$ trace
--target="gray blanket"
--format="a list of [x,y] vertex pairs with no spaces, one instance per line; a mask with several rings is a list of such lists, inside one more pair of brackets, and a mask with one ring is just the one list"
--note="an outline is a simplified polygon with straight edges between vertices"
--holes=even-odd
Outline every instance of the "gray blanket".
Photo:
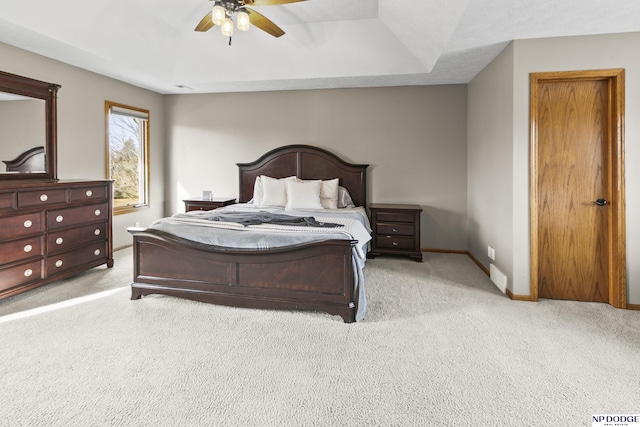
[[270,224],[315,227],[326,227],[330,228],[343,227],[343,225],[335,223],[317,221],[314,217],[310,216],[302,217],[263,211],[256,212],[230,212],[220,213],[212,212],[207,219],[211,221],[216,221],[236,223],[241,224],[245,226],[249,225]]

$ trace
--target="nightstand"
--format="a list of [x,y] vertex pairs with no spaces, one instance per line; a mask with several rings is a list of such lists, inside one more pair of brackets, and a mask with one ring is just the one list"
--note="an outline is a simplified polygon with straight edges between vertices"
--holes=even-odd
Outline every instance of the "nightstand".
[[372,248],[368,255],[370,259],[383,254],[409,256],[417,262],[422,262],[422,253],[420,249],[420,217],[422,209],[419,205],[405,204],[384,204],[377,203],[369,205],[371,220],[371,225],[373,229],[372,238]]
[[196,198],[184,199],[183,201],[185,205],[185,212],[197,210],[201,210],[206,211],[233,204],[237,201],[235,198],[215,197],[211,199]]

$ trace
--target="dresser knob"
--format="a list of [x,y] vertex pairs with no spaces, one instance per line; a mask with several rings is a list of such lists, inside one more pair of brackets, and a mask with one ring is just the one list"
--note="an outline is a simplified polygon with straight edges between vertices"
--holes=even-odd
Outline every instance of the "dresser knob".
[[100,216],[101,212],[99,209],[96,209],[94,213],[95,213],[95,216]]
[[23,224],[25,228],[30,228],[33,224],[31,220],[26,220]]
[[28,269],[24,271],[24,275],[25,277],[29,277],[33,274],[33,270],[32,269]]
[[391,230],[394,232],[398,232],[398,230],[394,228],[394,229]]
[[95,234],[97,236],[101,234],[101,230],[99,229],[97,229],[94,231],[94,236]]
[[393,247],[394,246],[398,246],[398,243],[396,242],[392,242]]
[[59,237],[60,238],[57,238],[55,242],[57,245],[61,245],[64,241],[63,238]]
[[56,218],[56,222],[60,223],[63,222],[64,218],[62,215],[58,215]]
[[100,249],[96,249],[94,252],[94,254],[95,256],[99,256],[101,252]]
[[85,194],[86,194],[87,197],[91,197],[93,194],[91,190],[87,190]]
[[26,245],[24,248],[24,252],[28,253],[32,251],[33,248],[32,245]]
[[63,261],[61,260],[57,260],[55,264],[56,267],[59,268],[63,265]]
[[46,194],[42,194],[40,197],[40,199],[43,203],[44,202],[48,200],[48,196]]

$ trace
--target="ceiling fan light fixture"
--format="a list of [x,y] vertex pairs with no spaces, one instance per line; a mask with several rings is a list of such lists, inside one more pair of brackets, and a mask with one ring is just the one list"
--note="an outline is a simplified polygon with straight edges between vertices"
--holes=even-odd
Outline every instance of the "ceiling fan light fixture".
[[245,11],[241,11],[237,13],[237,26],[238,30],[244,31],[248,31],[250,28],[250,23],[249,14]]
[[223,25],[227,16],[227,12],[220,2],[216,2],[212,10],[212,20],[215,25]]
[[221,26],[221,31],[222,35],[230,37],[233,35],[233,22],[231,18],[227,17],[224,21]]

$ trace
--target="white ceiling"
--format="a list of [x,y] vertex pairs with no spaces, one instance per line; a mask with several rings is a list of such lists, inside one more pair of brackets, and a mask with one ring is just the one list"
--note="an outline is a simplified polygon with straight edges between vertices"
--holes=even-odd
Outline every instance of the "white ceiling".
[[98,1],[76,0],[3,0],[0,4],[0,42],[11,45],[164,94],[326,88],[467,83],[492,60],[511,40],[548,37],[640,31],[640,0],[312,0],[280,6],[263,6],[254,8],[283,28],[287,34],[276,39],[254,27],[248,32],[235,31],[231,47],[216,27],[204,34],[193,31],[200,19],[210,10],[212,2],[207,0],[116,0]]

